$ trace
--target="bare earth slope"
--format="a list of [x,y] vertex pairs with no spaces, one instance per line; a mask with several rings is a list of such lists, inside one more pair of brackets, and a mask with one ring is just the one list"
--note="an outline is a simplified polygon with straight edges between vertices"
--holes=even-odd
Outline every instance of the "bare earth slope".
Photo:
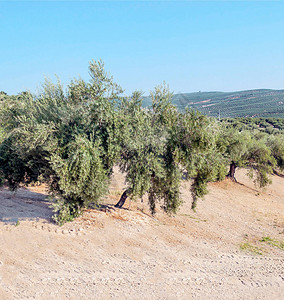
[[42,188],[22,189],[14,195],[6,190],[0,191],[0,299],[168,299],[284,299],[284,247],[281,243],[284,239],[284,179],[274,176],[272,185],[264,192],[258,191],[246,176],[244,170],[237,174],[240,184],[226,181],[209,185],[210,192],[204,199],[199,201],[196,213],[190,210],[191,199],[188,182],[182,189],[183,205],[177,216],[171,217],[159,212],[154,218],[149,215],[146,203],[134,202],[126,204],[126,209],[118,210],[113,207],[123,188],[123,176],[115,172],[109,196],[100,210],[89,210],[79,219],[62,227],[55,226],[50,219],[52,214]]

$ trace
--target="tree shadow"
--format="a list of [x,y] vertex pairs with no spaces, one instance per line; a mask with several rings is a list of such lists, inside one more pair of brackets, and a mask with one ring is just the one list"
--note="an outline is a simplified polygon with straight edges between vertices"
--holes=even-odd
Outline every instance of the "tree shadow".
[[249,190],[259,193],[261,191],[255,188],[253,188],[249,186],[238,181],[235,181],[236,184],[244,187],[248,189]]
[[284,178],[284,174],[281,173],[275,170],[273,170],[273,174],[279,177]]
[[31,220],[44,219],[49,222],[52,222],[53,209],[50,207],[52,203],[47,195],[40,193],[31,191],[26,188],[21,188],[16,191],[18,192],[12,192],[7,188],[0,188],[0,222],[10,223],[14,223],[23,220]]

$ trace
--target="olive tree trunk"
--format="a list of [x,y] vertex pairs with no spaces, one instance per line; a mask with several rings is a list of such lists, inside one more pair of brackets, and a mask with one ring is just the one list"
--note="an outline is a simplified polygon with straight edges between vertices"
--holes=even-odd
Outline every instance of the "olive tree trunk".
[[236,182],[237,182],[236,178],[235,177],[235,173],[237,166],[233,160],[230,165],[230,169],[228,175],[227,173],[227,177]]
[[127,198],[130,194],[130,189],[126,189],[128,190],[125,190],[121,196],[120,200],[119,200],[115,206],[117,208],[122,208],[125,203],[125,202]]

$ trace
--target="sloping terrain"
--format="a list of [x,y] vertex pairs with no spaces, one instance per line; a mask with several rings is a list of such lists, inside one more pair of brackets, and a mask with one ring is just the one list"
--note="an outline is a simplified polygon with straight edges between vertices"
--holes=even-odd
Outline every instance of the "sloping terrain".
[[[175,94],[173,97],[173,103],[177,106],[180,111],[184,111],[186,107],[197,110],[204,114],[214,117],[226,118],[231,117],[231,118],[240,117],[263,117],[284,118],[284,90],[257,89],[259,90],[252,90],[233,92],[207,92],[189,93]],[[147,106],[151,103],[150,99],[146,97],[144,100],[144,105]]]
[[238,184],[228,181],[210,184],[210,192],[204,199],[199,201],[196,212],[190,211],[191,197],[189,191],[189,183],[185,183],[181,191],[184,203],[177,216],[168,216],[159,211],[154,218],[149,214],[146,201],[127,202],[124,209],[115,209],[113,205],[119,198],[124,186],[123,176],[117,172],[114,174],[109,196],[105,200],[100,209],[89,209],[78,219],[61,227],[56,226],[51,220],[50,202],[45,197],[44,186],[20,190],[17,194],[13,194],[4,189],[0,193],[0,299],[180,299],[284,299],[284,193],[283,178],[273,175],[273,184],[264,191],[259,191],[246,176],[243,170],[237,173]]

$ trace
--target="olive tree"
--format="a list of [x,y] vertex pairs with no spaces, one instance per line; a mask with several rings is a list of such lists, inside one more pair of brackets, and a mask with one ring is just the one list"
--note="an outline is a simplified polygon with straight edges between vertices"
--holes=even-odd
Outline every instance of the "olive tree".
[[142,196],[147,193],[148,195],[150,209],[154,213],[158,202],[162,202],[162,208],[168,212],[176,212],[181,203],[180,194],[180,186],[186,172],[187,178],[192,180],[193,207],[195,207],[197,198],[203,197],[207,191],[206,186],[209,181],[221,179],[225,176],[225,168],[222,157],[217,146],[219,127],[216,121],[193,111],[187,111],[183,114],[178,112],[171,102],[172,95],[166,85],[157,87],[151,94],[152,100],[152,106],[146,110],[142,106],[141,93],[135,93],[129,101],[123,103],[122,109],[127,129],[124,135],[120,165],[122,172],[126,173],[127,188],[116,205],[121,208],[128,196]]
[[116,207],[122,207],[127,197],[143,196],[144,194],[148,194],[149,204],[151,211],[155,212],[157,202],[162,201],[164,210],[170,212],[175,212],[180,202],[179,193],[180,179],[182,175],[180,168],[169,152],[169,131],[175,120],[178,114],[175,107],[170,103],[172,95],[165,84],[156,88],[151,94],[153,104],[151,108],[142,108],[142,93],[136,91],[130,99],[126,99],[121,104],[120,111],[124,118],[124,128],[119,165],[122,172],[126,173],[126,179],[127,187]]
[[56,84],[46,80],[42,87],[42,91],[36,95],[24,93],[18,101],[7,101],[1,111],[3,127],[7,137],[1,144],[0,150],[4,155],[0,156],[0,168],[11,187],[16,188],[20,183],[35,180],[40,176],[48,184],[51,194],[56,198],[55,209],[57,213],[54,218],[60,224],[71,219],[79,214],[82,209],[91,203],[97,203],[106,192],[113,166],[119,154],[120,138],[120,118],[117,107],[122,90],[104,70],[104,63],[92,61],[89,67],[90,81],[86,82],[81,79],[74,80],[64,89],[59,80]]
[[277,164],[276,159],[273,154],[272,149],[267,141],[267,134],[258,131],[248,130],[240,131],[233,129],[226,129],[223,132],[222,139],[220,142],[224,148],[224,156],[227,160],[227,164],[231,165],[227,177],[235,181],[237,181],[235,177],[235,172],[238,167],[248,169],[248,175],[254,179],[256,185],[263,188],[271,182],[270,176]]

